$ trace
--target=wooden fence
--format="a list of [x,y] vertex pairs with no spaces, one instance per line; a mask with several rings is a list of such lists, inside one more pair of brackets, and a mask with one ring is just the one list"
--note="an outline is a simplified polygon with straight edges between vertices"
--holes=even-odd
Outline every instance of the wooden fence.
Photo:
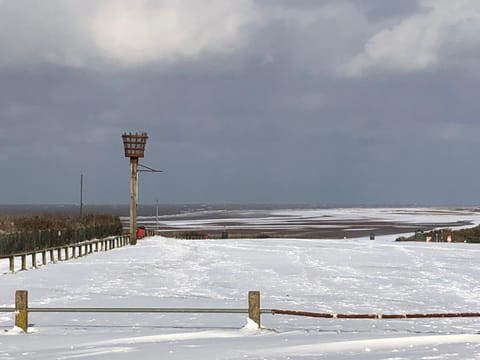
[[30,313],[199,313],[248,314],[249,318],[255,322],[260,329],[260,320],[262,312],[272,312],[267,309],[260,310],[260,291],[250,291],[248,294],[248,309],[216,308],[110,308],[57,308],[29,307],[28,302],[28,291],[24,290],[17,290],[15,294],[15,308],[0,307],[0,312],[8,312],[15,313],[15,326],[21,329],[25,332],[28,332],[28,319]]
[[103,225],[90,226],[80,229],[56,229],[13,233],[0,235],[0,256],[4,257],[14,254],[37,251],[44,249],[59,248],[57,247],[68,246],[75,243],[81,243],[94,238],[105,238],[109,236],[122,235],[121,225],[117,224],[105,224]]
[[256,323],[259,329],[261,326],[261,314],[301,316],[320,318],[343,319],[367,319],[386,320],[390,319],[443,318],[480,317],[480,312],[446,313],[420,313],[388,314],[347,314],[325,313],[310,312],[291,310],[269,309],[262,309],[260,305],[260,291],[248,291],[248,308],[152,308],[114,308],[110,307],[104,308],[61,308],[29,307],[28,302],[28,291],[24,290],[17,290],[15,296],[15,307],[0,307],[0,312],[8,312],[15,313],[15,326],[21,329],[25,332],[28,332],[28,318],[30,313],[178,313],[241,314],[248,314],[249,319]]
[[57,261],[68,260],[71,258],[81,257],[94,252],[105,251],[128,245],[130,239],[129,235],[120,235],[104,238],[85,241],[76,243],[64,244],[54,247],[39,249],[34,249],[7,255],[0,255],[0,259],[9,259],[9,269],[11,272],[15,272],[15,258],[21,258],[21,266],[20,270],[27,270],[27,258],[31,256],[31,267],[36,268],[38,267],[37,256],[41,254],[41,265],[47,265],[47,255],[48,255],[51,263],[55,263]]

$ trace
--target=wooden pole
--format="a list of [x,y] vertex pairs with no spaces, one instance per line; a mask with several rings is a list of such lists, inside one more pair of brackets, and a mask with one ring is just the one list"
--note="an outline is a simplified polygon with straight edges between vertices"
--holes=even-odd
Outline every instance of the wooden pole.
[[14,267],[15,262],[15,258],[16,257],[13,256],[9,257],[9,262],[10,272],[12,272],[13,274],[14,270],[15,266]]
[[137,214],[136,209],[137,203],[136,205],[137,195],[137,182],[138,178],[137,176],[138,162],[138,158],[134,157],[130,157],[130,168],[131,172],[130,181],[130,244],[135,246],[137,242],[136,233],[136,218]]
[[15,326],[22,329],[26,333],[28,329],[28,291],[24,290],[17,290],[15,296]]
[[21,255],[21,270],[23,271],[27,270],[26,259],[26,255]]
[[258,291],[249,291],[248,296],[248,313],[249,318],[257,324],[259,329],[261,326],[260,302],[260,292]]

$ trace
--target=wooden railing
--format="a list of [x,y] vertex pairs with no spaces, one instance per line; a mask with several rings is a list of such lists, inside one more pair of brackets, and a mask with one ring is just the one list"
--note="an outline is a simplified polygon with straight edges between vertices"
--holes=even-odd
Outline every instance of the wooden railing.
[[0,313],[15,313],[15,326],[21,329],[25,332],[28,332],[28,319],[30,313],[205,313],[220,314],[248,314],[249,318],[253,321],[260,327],[260,318],[262,312],[272,312],[268,309],[260,309],[260,291],[250,291],[248,294],[248,308],[244,309],[238,308],[110,308],[61,308],[29,307],[28,300],[28,291],[24,290],[17,290],[15,294],[15,307],[10,308],[6,307],[0,307]]
[[463,318],[480,317],[480,312],[444,313],[415,313],[393,314],[350,314],[310,312],[291,310],[270,309],[260,308],[260,291],[248,291],[248,308],[159,308],[155,307],[143,308],[132,308],[94,307],[88,308],[48,307],[29,307],[28,302],[28,291],[24,290],[17,290],[15,296],[15,307],[0,307],[0,313],[15,313],[15,326],[21,329],[25,332],[28,332],[28,318],[30,313],[176,313],[183,314],[187,313],[206,314],[248,314],[248,316],[259,328],[261,328],[261,314],[303,316],[319,318],[342,319],[373,319],[377,320],[400,319],[450,318]]
[[43,249],[20,252],[13,254],[0,256],[0,259],[9,259],[9,269],[11,272],[15,272],[15,258],[21,258],[21,266],[20,270],[27,270],[27,258],[31,256],[31,268],[38,268],[37,256],[41,254],[41,265],[47,265],[47,255],[49,255],[50,263],[54,263],[58,261],[68,260],[71,258],[81,257],[96,252],[105,251],[125,246],[129,244],[129,235],[122,235],[118,236],[114,236],[101,239],[97,239],[57,246]]

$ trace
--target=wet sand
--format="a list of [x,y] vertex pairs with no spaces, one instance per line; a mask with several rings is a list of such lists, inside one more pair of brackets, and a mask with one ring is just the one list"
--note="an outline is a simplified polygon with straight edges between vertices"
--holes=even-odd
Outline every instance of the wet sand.
[[[402,221],[392,219],[376,218],[365,219],[359,215],[357,219],[354,211],[350,214],[345,210],[346,218],[339,218],[335,215],[307,216],[298,216],[259,210],[245,211],[211,211],[193,212],[189,214],[180,214],[174,217],[162,217],[158,223],[159,231],[166,236],[215,237],[221,237],[222,232],[227,232],[229,237],[258,237],[331,239],[354,238],[398,234],[411,234],[417,231],[428,231],[438,228],[445,228],[474,225],[470,218],[462,219],[462,213],[456,210],[432,209],[413,210],[391,209],[388,215],[401,218],[403,216],[407,219]],[[151,217],[147,217],[143,219],[145,225],[152,227],[156,225]],[[420,222],[415,219],[415,215],[426,217],[431,221]]]

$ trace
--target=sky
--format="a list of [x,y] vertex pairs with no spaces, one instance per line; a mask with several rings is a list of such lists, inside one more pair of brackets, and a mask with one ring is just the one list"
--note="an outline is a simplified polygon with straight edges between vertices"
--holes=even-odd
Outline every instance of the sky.
[[146,131],[149,136],[145,156],[139,163],[165,171],[139,174],[139,203],[164,203],[276,203],[332,205],[363,204],[477,205],[480,201],[476,156],[479,148],[480,82],[480,2],[476,0],[245,0],[230,1],[163,0],[0,0],[0,203],[78,203],[81,173],[84,179],[84,203],[89,204],[121,204],[129,201],[129,160],[124,157],[121,136],[124,132]]

